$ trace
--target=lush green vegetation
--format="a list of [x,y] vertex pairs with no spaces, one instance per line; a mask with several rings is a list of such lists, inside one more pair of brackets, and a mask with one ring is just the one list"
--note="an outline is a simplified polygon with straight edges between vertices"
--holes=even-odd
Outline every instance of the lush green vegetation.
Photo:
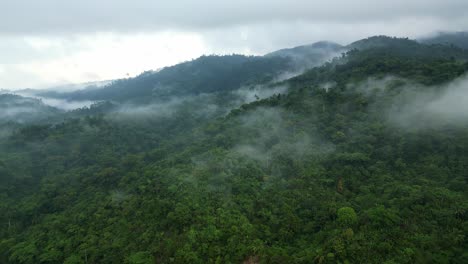
[[[271,86],[288,86],[290,91],[242,105],[226,113],[227,108],[236,106],[231,90],[245,82],[237,79],[213,81],[211,74],[201,76],[188,94],[196,94],[200,85],[208,93],[223,83],[226,89],[182,103],[165,115],[154,114],[151,107],[142,112],[114,111],[118,105],[104,103],[68,114],[63,122],[30,125],[4,124],[14,132],[0,139],[0,263],[468,263],[468,177],[468,121],[464,118],[447,118],[439,108],[423,108],[411,111],[413,104],[428,94],[449,93],[451,88],[446,84],[464,75],[468,70],[466,51],[444,46],[426,46],[404,40],[392,39],[387,45],[353,50],[342,57],[296,77]],[[247,67],[244,80],[255,80],[248,83],[262,83],[271,79],[258,79]],[[138,78],[121,82],[137,85],[131,89],[139,90]],[[204,110],[214,106],[218,109],[207,114]]]

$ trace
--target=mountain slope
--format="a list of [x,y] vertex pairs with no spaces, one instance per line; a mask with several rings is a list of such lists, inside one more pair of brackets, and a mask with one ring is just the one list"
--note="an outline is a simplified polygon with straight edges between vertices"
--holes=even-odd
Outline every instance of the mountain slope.
[[0,123],[14,121],[14,122],[23,123],[38,122],[45,121],[51,118],[56,116],[62,112],[54,107],[51,107],[45,104],[40,100],[32,98],[24,97],[18,95],[8,94],[0,94]]
[[345,51],[344,47],[336,43],[325,41],[321,41],[313,44],[301,46],[296,47],[287,49],[282,49],[265,55],[265,57],[283,57],[292,59],[295,64],[299,67],[305,69],[315,67],[320,65],[336,56],[340,55],[340,53]]
[[223,56],[204,56],[198,59],[162,69],[156,72],[150,71],[133,78],[117,80],[101,88],[96,87],[65,93],[49,92],[40,94],[43,96],[74,101],[87,100],[111,100],[123,102],[137,102],[141,103],[162,100],[175,96],[190,96],[207,93],[231,92],[243,87],[272,82],[284,73],[299,72],[318,66],[348,50],[367,50],[368,56],[374,56],[371,54],[385,52],[400,56],[416,57],[420,59],[453,57],[460,59],[468,59],[468,53],[463,50],[441,45],[424,45],[412,40],[382,36],[376,36],[354,42],[344,47],[338,44],[324,41],[309,45],[276,51],[261,57],[248,57],[239,55]]
[[466,105],[468,63],[463,52],[453,47],[435,48],[403,40],[397,44],[349,51],[336,63],[328,63],[273,86],[288,86],[288,91],[251,101],[223,115],[201,120],[199,117],[210,116],[210,106],[231,103],[230,97],[213,97],[200,94],[176,111],[166,111],[154,106],[148,109],[146,104],[119,112],[98,112],[50,126],[31,126],[19,129],[6,139],[0,139],[0,217],[0,233],[0,263],[358,263],[464,263],[468,260],[466,239],[468,200],[466,170],[468,166],[468,119]]
[[429,44],[434,44],[453,45],[459,47],[459,48],[468,49],[468,32],[441,32],[434,36],[420,39],[419,41],[422,43]]
[[284,58],[274,57],[270,58],[254,57],[250,57],[239,55],[231,55],[229,56],[204,56],[192,61],[179,64],[175,66],[165,68],[156,72],[146,72],[134,78],[118,80],[100,89],[85,90],[62,94],[61,97],[71,100],[94,100],[139,101],[149,102],[152,100],[161,100],[168,96],[188,96],[216,92],[231,91],[251,84],[269,82],[280,73],[286,69],[291,67],[290,61]]
[[74,100],[88,100],[143,101],[160,100],[172,96],[190,96],[205,93],[228,92],[250,85],[267,83],[272,81],[283,73],[300,71],[320,65],[337,55],[343,50],[340,45],[329,42],[319,42],[311,45],[281,50],[268,54],[262,57],[248,57],[240,55],[220,56],[204,56],[195,60],[168,67],[156,72],[150,71],[133,78],[117,80],[102,88],[86,89],[69,93],[56,93],[52,92],[40,93],[41,96]]
[[399,38],[383,36],[376,36],[354,42],[347,46],[348,50],[353,50],[353,49],[366,51],[370,55],[380,53],[386,53],[390,55],[402,56],[425,60],[428,59],[442,59],[451,58],[463,60],[468,59],[468,52],[465,50],[454,46],[440,45],[429,45],[405,38]]

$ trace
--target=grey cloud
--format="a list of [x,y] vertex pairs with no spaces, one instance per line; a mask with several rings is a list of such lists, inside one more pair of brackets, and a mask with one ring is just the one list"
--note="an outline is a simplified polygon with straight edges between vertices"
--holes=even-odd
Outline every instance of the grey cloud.
[[363,23],[381,21],[391,22],[403,18],[421,19],[430,18],[441,20],[454,20],[458,18],[466,18],[468,11],[468,2],[464,0],[415,0],[411,1],[401,0],[390,1],[376,0],[347,1],[331,0],[327,1],[305,0],[290,0],[286,1],[272,0],[260,0],[254,1],[240,0],[236,1],[192,0],[166,1],[140,0],[129,1],[119,0],[103,0],[99,1],[91,0],[72,1],[52,0],[35,1],[31,0],[18,0],[14,1],[4,1],[0,18],[1,27],[0,34],[34,34],[109,31],[127,31],[173,29],[188,30],[204,28],[211,28],[289,21],[306,21],[316,23]]
[[1,59],[0,63],[4,65],[10,64],[21,63],[25,61],[30,61],[36,59],[43,59],[48,57],[52,54],[39,51],[33,47],[28,42],[21,38],[13,38],[4,38],[0,39],[0,51]]
[[446,18],[431,16],[396,17],[390,20],[383,19],[370,21],[361,20],[353,21],[336,21],[331,19],[327,21],[305,21],[282,21],[259,23],[240,26],[235,26],[211,29],[201,32],[208,48],[216,53],[222,53],[237,52],[253,54],[265,54],[283,48],[298,46],[324,40],[332,41],[345,45],[360,39],[375,35],[385,35],[401,37],[419,38],[430,34],[437,30],[448,31],[463,31],[467,29],[468,21],[468,11],[467,15],[458,17],[455,15],[451,18]]
[[[181,34],[194,33],[199,36],[205,53],[223,54],[236,53],[261,55],[283,48],[307,44],[323,40],[329,40],[344,44],[373,35],[386,35],[415,38],[430,34],[435,31],[460,31],[468,29],[468,0],[397,0],[393,1],[375,0],[324,1],[310,0],[240,0],[236,1],[190,0],[161,1],[155,0],[88,0],[74,1],[52,0],[17,0],[1,2],[0,7],[0,72],[1,88],[14,89],[29,87],[43,87],[52,83],[60,83],[63,78],[56,72],[49,72],[49,76],[39,76],[37,69],[20,66],[33,62],[49,62],[59,58],[70,58],[72,54],[79,57],[82,51],[108,48],[100,47],[96,39],[106,33],[114,33],[117,43],[119,35],[129,39],[137,33],[152,34],[166,32]],[[103,72],[87,73],[78,73],[80,81],[98,80]],[[41,40],[47,40],[47,45],[38,47],[29,38],[36,35]],[[191,49],[189,42],[186,49]],[[122,56],[117,52],[116,57]],[[174,48],[169,45],[168,50]]]
[[[78,43],[76,38],[69,36],[65,38],[48,38],[48,43],[41,47],[34,44],[36,39],[28,37],[8,36],[0,36],[0,65],[18,64],[46,59],[62,57],[74,52],[85,50],[87,47],[82,43]],[[0,34],[2,33],[0,28]]]
[[14,65],[7,67],[4,65],[0,64],[0,75],[1,85],[0,89],[8,89],[12,87],[16,87],[18,80],[21,80],[24,88],[41,85],[44,84],[44,80],[38,75],[24,70]]

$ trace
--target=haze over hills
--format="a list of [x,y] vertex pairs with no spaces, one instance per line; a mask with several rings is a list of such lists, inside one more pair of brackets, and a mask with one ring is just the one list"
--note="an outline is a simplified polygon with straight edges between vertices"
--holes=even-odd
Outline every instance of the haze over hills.
[[[131,98],[138,93],[143,97],[148,97],[155,91],[163,94],[169,90],[178,90],[178,93],[184,93],[183,90],[188,88],[173,87],[176,79],[183,75],[186,80],[177,80],[178,85],[185,87],[192,86],[182,82],[192,82],[189,76],[197,78],[196,74],[205,74],[206,79],[213,83],[199,83],[200,87],[193,89],[200,93],[207,92],[203,89],[214,89],[208,87],[221,86],[213,82],[215,78],[210,79],[206,73],[200,72],[200,69],[206,70],[214,75],[220,75],[219,79],[228,78],[227,74],[238,75],[242,72],[234,72],[243,68],[254,67],[261,63],[268,64],[277,64],[277,66],[266,69],[262,72],[252,73],[258,78],[265,78],[264,82],[273,76],[278,76],[280,72],[284,72],[283,78],[287,78],[299,73],[308,68],[318,66],[336,57],[340,57],[342,53],[354,49],[361,49],[393,47],[400,45],[407,47],[413,46],[414,50],[422,48],[413,40],[392,38],[383,36],[376,36],[354,42],[345,46],[327,41],[321,41],[313,44],[278,50],[259,57],[225,56],[207,56],[193,61],[170,67],[164,68],[162,73],[149,71],[137,77],[110,81],[67,85],[38,90],[29,89],[17,90],[17,94],[37,96],[47,98],[63,99],[71,101],[80,100],[123,100]],[[468,37],[467,32],[455,32],[453,33],[439,33],[435,36],[424,38],[418,41],[424,44],[440,44],[444,46],[452,44],[463,49],[467,49]],[[233,86],[249,85],[249,82],[255,82],[252,77],[245,77],[251,80],[241,80]],[[233,71],[228,67],[224,68],[219,65],[230,65],[238,68]],[[134,88],[126,88],[126,86],[138,86],[139,92]],[[453,56],[460,56],[460,51],[451,51],[458,53]],[[211,72],[215,68],[218,72]],[[439,46],[438,50],[444,49]],[[236,88],[226,88],[231,90]]]
[[0,94],[0,109],[2,109],[0,113],[0,123],[11,122],[16,122],[21,124],[25,123],[38,122],[43,122],[50,119],[59,114],[63,112],[53,107],[47,105],[40,100],[11,94]]
[[[298,74],[308,68],[314,67],[341,55],[341,53],[354,49],[361,49],[393,47],[401,46],[407,48],[419,49],[423,46],[417,45],[415,40],[391,38],[383,36],[376,36],[354,42],[345,46],[333,42],[321,41],[313,44],[284,49],[269,53],[264,56],[256,57],[244,57],[240,55],[230,56],[206,56],[193,61],[166,68],[156,72],[149,71],[135,78],[129,78],[125,79],[84,84],[70,85],[62,87],[53,87],[42,90],[19,90],[20,94],[70,100],[124,100],[135,97],[137,93],[141,97],[153,96],[159,93],[163,95],[169,91],[183,94],[199,76],[209,81],[205,83],[200,83],[198,87],[192,88],[195,93],[211,92],[215,89],[219,89],[220,83],[216,83],[216,78],[209,78],[209,74],[219,77],[218,80],[241,75],[245,80],[240,80],[230,88],[222,87],[222,89],[234,89],[238,86],[246,85],[255,82],[254,78],[265,78],[264,82],[273,76],[278,76],[280,72],[284,72],[283,78],[291,77],[295,74]],[[436,36],[419,40],[423,44],[441,44],[445,46],[452,44],[461,48],[468,47],[463,43],[468,42],[468,35],[462,31],[457,33],[440,33]],[[276,66],[261,70],[257,64],[271,64]],[[242,73],[242,70],[252,70],[256,71],[260,70],[263,72],[253,72],[250,77]],[[462,56],[460,51],[452,50],[455,56]],[[438,47],[433,49],[442,51],[443,47]],[[437,50],[432,56],[438,56]],[[439,53],[443,56],[447,50]],[[431,48],[424,46],[425,50]],[[184,75],[184,79],[179,76]]]
[[[468,58],[467,52],[447,45],[454,39],[461,40],[467,35],[463,33],[441,34],[437,38],[427,39],[419,43],[413,40],[383,36],[376,36],[356,41],[345,46],[333,42],[321,41],[313,44],[284,49],[269,53],[264,56],[245,56],[241,55],[207,56],[156,71],[147,71],[136,77],[116,80],[52,87],[40,90],[26,89],[14,91],[16,95],[20,96],[38,98],[42,103],[65,110],[71,110],[89,106],[94,102],[107,101],[119,104],[133,105],[159,103],[163,105],[169,100],[178,101],[183,98],[179,103],[184,104],[201,95],[221,99],[224,103],[229,102],[225,111],[230,107],[235,107],[248,102],[264,98],[276,92],[286,92],[285,88],[279,84],[282,80],[299,75],[309,69],[329,62],[340,63],[340,58],[347,52],[355,50],[370,51],[361,53],[361,57],[378,55],[383,51],[394,55],[424,58],[435,58],[454,57],[464,59]],[[97,111],[104,104],[98,104],[92,111]],[[446,36],[450,36],[438,45],[432,45],[440,42]],[[13,93],[4,89],[2,93]],[[36,118],[26,118],[30,121]],[[349,57],[341,61],[346,62]]]
[[340,55],[340,52],[343,52],[347,49],[339,44],[327,41],[321,41],[308,45],[300,46],[292,48],[287,49],[283,49],[270,53],[266,54],[265,57],[282,57],[290,59],[296,64],[299,69],[303,69],[310,68],[321,65],[325,62],[330,60]]
[[[242,104],[269,97],[273,94],[287,92],[287,85],[282,85],[282,80],[300,75],[309,69],[327,63],[339,64],[348,63],[352,56],[343,57],[344,54],[358,50],[362,51],[356,61],[385,54],[396,56],[413,57],[419,59],[430,59],[449,58],[468,59],[467,51],[446,44],[455,39],[459,42],[467,35],[463,33],[440,34],[437,37],[418,42],[413,40],[383,36],[376,36],[356,41],[345,46],[326,41],[321,41],[313,44],[280,50],[261,56],[228,55],[224,56],[207,56],[156,71],[147,71],[136,77],[109,81],[52,87],[40,90],[26,89],[14,91],[17,96],[3,95],[4,100],[11,100],[14,105],[24,95],[24,101],[30,103],[28,109],[32,111],[17,113],[22,116],[3,114],[4,121],[23,120],[19,123],[47,120],[54,116],[60,120],[57,116],[62,114],[64,110],[79,109],[71,114],[81,116],[81,112],[85,113],[106,111],[119,111],[117,106],[134,107],[142,105],[160,104],[159,108],[151,109],[155,111],[164,111],[168,103],[173,107],[179,108],[186,104],[209,100],[217,108],[218,114],[226,113]],[[86,108],[100,101],[108,103],[98,103],[90,109]],[[45,119],[37,118],[46,112]],[[13,93],[4,89],[2,93]],[[17,112],[9,109],[10,113]]]
[[263,56],[205,56],[157,71],[145,72],[136,77],[111,81],[103,86],[71,91],[45,91],[34,95],[72,101],[98,101],[90,106],[64,111],[47,106],[41,100],[8,94],[0,95],[1,117],[8,117],[0,125],[0,224],[0,263],[385,263],[468,263],[468,199],[466,170],[468,166],[468,50],[452,45],[419,42],[405,38],[374,36],[345,45],[323,42],[276,51]]
[[433,36],[420,39],[419,41],[426,44],[438,44],[453,45],[459,47],[459,48],[468,49],[468,32],[439,32]]

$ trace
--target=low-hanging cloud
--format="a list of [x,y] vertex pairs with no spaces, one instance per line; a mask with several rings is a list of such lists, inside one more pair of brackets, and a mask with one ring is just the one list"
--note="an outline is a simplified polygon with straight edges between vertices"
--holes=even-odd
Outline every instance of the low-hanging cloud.
[[23,91],[22,91],[14,93],[21,96],[29,98],[33,98],[39,100],[44,104],[53,107],[66,111],[73,110],[81,108],[88,107],[96,103],[95,101],[84,100],[80,101],[73,101],[69,100],[52,98],[41,96],[39,96],[31,92]]
[[[250,103],[259,100],[268,98],[274,95],[280,94],[284,94],[288,92],[288,86],[284,85],[270,85],[272,86],[264,85],[256,85],[252,87],[244,87],[239,89],[232,92],[234,95],[238,96],[236,101],[235,106],[239,106],[246,103]],[[280,76],[284,76],[281,73]]]
[[444,125],[460,125],[464,126],[468,124],[468,77],[464,76],[445,85],[429,87],[423,87],[416,85],[413,89],[409,89],[401,95],[404,103],[396,107],[396,109],[392,109],[391,115],[391,119],[394,123],[409,127],[436,127]]
[[258,108],[251,112],[246,114],[241,117],[241,128],[246,137],[239,142],[231,151],[243,155],[259,162],[267,167],[272,167],[271,163],[276,157],[282,156],[299,160],[307,156],[331,153],[334,149],[334,145],[324,140],[317,135],[296,130],[293,123],[294,115],[283,110],[275,108]]
[[[233,109],[240,107],[241,105],[268,98],[278,94],[284,94],[288,92],[288,86],[282,84],[268,83],[269,84],[256,85],[241,87],[232,91],[216,93],[204,93],[196,95],[172,96],[156,96],[151,102],[145,103],[136,103],[130,102],[119,105],[109,116],[113,119],[119,120],[144,119],[150,119],[173,118],[179,115],[197,119],[201,118],[206,119],[218,117],[226,115]],[[170,93],[172,88],[167,87],[167,92]]]
[[71,101],[60,99],[56,99],[41,97],[37,97],[41,99],[44,104],[64,110],[68,111],[69,110],[73,110],[81,108],[88,107],[96,103],[95,101],[83,100],[85,101]]
[[0,116],[0,127],[4,123],[12,122],[20,124],[33,123],[40,122],[46,120],[55,116],[54,112],[42,109],[38,110],[38,108],[34,107],[25,107],[19,106],[17,107],[11,107],[6,109],[2,109]]
[[347,87],[364,93],[367,96],[377,96],[377,102],[370,107],[377,108],[375,112],[385,115],[386,119],[390,125],[410,129],[438,128],[448,126],[454,127],[468,125],[468,76],[465,75],[448,83],[440,85],[427,86],[408,80],[392,76],[388,76],[384,78],[378,79],[371,78],[359,84]]

